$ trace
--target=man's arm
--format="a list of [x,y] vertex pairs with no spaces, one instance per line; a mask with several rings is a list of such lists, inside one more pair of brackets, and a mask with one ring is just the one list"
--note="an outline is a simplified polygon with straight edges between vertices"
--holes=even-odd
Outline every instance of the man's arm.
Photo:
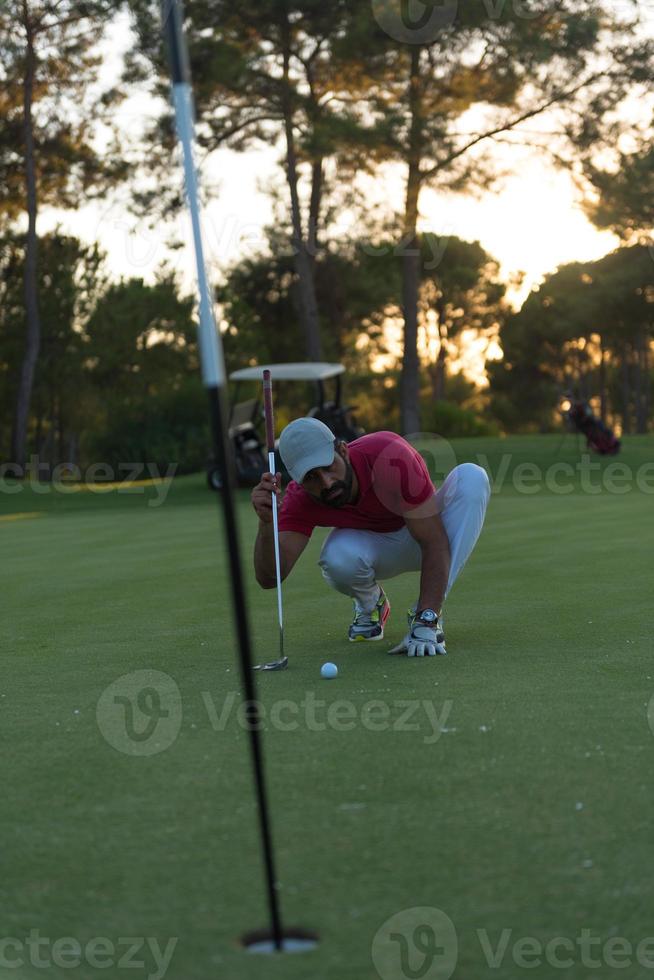
[[[272,474],[266,473],[259,484],[253,489],[251,497],[253,506],[259,518],[259,527],[254,550],[254,565],[257,582],[264,589],[276,588],[276,577],[274,547],[274,533],[272,519],[272,492],[276,492],[279,505],[281,494],[280,489],[281,477],[280,473],[273,479]],[[281,531],[279,535],[280,559],[280,568],[282,580],[287,577],[309,541],[306,535],[292,531]]]
[[450,550],[449,541],[440,515],[434,512],[434,501],[430,501],[403,516],[410,533],[419,544],[422,552],[420,595],[418,603],[418,610],[429,608],[437,612],[440,610],[446,594],[450,565]]
[[[272,589],[276,587],[276,576],[274,552],[274,540],[272,524],[265,524],[260,522],[258,534],[255,544],[254,559],[255,575],[260,586],[265,589]],[[286,579],[310,539],[299,532],[286,531],[279,534],[280,552],[280,568],[282,580]]]

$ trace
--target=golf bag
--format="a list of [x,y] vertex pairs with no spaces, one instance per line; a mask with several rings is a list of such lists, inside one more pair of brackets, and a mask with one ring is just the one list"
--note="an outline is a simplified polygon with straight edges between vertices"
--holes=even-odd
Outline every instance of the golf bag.
[[610,428],[603,423],[592,411],[587,402],[579,401],[571,404],[567,414],[570,427],[573,431],[577,431],[585,436],[588,448],[602,455],[615,455],[620,451],[621,443]]

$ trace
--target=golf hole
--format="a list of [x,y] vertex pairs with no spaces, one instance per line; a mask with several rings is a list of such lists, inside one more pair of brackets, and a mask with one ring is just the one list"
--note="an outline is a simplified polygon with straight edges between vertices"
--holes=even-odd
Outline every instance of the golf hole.
[[247,933],[241,937],[241,944],[249,954],[274,954],[278,952],[291,953],[299,953],[309,951],[317,947],[319,940],[317,934],[301,929],[292,928],[283,930],[282,937],[282,949],[277,951],[271,930],[257,930]]

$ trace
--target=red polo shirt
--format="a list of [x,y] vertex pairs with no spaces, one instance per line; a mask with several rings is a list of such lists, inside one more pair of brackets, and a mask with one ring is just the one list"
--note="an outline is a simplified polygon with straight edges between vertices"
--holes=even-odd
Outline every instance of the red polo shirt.
[[356,503],[334,508],[315,501],[295,480],[288,485],[279,514],[279,531],[298,531],[309,538],[315,526],[364,529],[382,533],[397,531],[405,525],[404,515],[424,503],[435,491],[426,465],[420,454],[403,438],[388,430],[365,435],[348,444],[350,460],[359,484],[359,495]]

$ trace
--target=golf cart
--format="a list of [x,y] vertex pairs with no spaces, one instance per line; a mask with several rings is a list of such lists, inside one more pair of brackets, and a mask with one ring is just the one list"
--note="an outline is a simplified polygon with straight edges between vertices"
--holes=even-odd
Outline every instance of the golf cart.
[[[315,387],[315,403],[305,415],[321,420],[330,428],[336,437],[350,441],[365,433],[351,414],[356,406],[342,406],[342,376],[345,372],[344,365],[321,362],[266,364],[237,370],[230,374],[230,381],[235,383],[228,424],[229,441],[233,449],[239,486],[255,486],[268,467],[267,455],[262,432],[262,412],[261,389],[264,369],[270,370],[273,383],[284,381],[312,383]],[[210,489],[219,490],[222,486],[222,477],[216,461],[211,459],[207,468]],[[238,397],[243,384],[253,382],[258,384],[258,396],[239,402]]]

